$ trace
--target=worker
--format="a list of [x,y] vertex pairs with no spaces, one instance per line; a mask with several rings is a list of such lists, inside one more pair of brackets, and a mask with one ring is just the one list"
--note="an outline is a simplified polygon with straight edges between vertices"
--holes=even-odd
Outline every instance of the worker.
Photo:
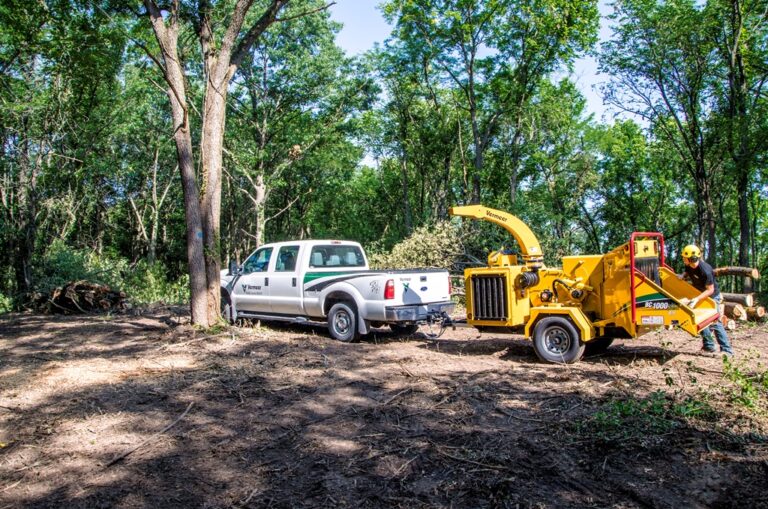
[[[693,287],[702,292],[687,303],[692,310],[703,299],[709,297],[713,299],[719,308],[722,298],[718,285],[715,279],[713,268],[705,261],[701,259],[701,249],[697,246],[692,244],[684,247],[682,251],[682,256],[685,267],[684,273],[680,275],[680,279],[689,279]],[[713,324],[705,328],[701,332],[703,343],[702,351],[712,353],[716,352],[714,341],[712,335],[714,333],[722,353],[729,356],[733,355],[733,351],[723,325],[720,320],[716,320]]]

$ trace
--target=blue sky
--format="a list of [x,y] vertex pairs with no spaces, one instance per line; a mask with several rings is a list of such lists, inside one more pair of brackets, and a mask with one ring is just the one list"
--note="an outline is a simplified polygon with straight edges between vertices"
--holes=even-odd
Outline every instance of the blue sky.
[[[391,28],[385,21],[377,6],[381,4],[382,0],[336,0],[336,5],[331,6],[331,14],[333,19],[345,24],[338,36],[337,42],[348,54],[353,55],[359,54],[368,50],[377,42],[382,43],[390,34]],[[593,58],[585,57],[575,63],[574,71],[571,76],[587,99],[587,107],[589,112],[594,113],[597,120],[610,115],[606,110],[598,91],[595,87],[599,82],[604,81],[604,77],[597,74],[597,64]],[[600,36],[602,41],[610,35],[606,20],[602,18]],[[600,14],[604,16],[610,11],[605,0],[600,0]]]

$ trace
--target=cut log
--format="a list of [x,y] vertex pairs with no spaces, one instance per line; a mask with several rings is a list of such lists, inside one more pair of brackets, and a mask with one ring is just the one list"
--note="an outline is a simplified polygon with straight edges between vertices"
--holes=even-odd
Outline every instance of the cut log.
[[740,320],[747,320],[747,314],[745,308],[741,304],[729,302],[725,302],[725,315],[730,318]]
[[755,268],[732,266],[714,268],[714,275],[718,277],[721,276],[733,275],[738,276],[750,277],[755,280],[760,279],[759,270]]
[[754,298],[753,294],[745,294],[725,293],[721,293],[724,302],[736,303],[740,304],[745,307],[750,307],[754,306]]
[[766,315],[766,309],[762,306],[755,306],[746,308],[747,315],[750,320],[761,320],[765,319]]
[[735,320],[726,316],[722,314],[721,313],[720,320],[724,327],[728,330],[735,330],[737,325]]

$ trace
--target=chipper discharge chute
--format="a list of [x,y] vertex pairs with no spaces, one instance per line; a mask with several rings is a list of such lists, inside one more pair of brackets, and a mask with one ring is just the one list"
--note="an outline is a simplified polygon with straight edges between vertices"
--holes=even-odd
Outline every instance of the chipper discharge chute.
[[467,323],[479,329],[497,328],[524,334],[532,339],[536,353],[542,360],[558,363],[570,363],[578,361],[587,348],[594,352],[605,350],[615,338],[632,339],[659,327],[678,327],[693,335],[720,317],[713,299],[702,299],[693,310],[686,303],[700,292],[677,276],[665,263],[663,237],[660,233],[633,233],[628,242],[603,255],[566,256],[562,260],[562,268],[549,268],[544,265],[540,244],[530,228],[513,215],[478,205],[451,208],[451,214],[490,221],[501,226],[511,233],[519,247],[519,253],[512,254],[503,250],[489,253],[487,267],[465,269]]

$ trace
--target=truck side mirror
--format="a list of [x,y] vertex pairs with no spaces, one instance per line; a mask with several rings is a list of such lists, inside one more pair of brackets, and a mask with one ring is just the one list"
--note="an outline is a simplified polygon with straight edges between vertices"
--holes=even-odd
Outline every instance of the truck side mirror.
[[239,269],[237,262],[233,259],[229,259],[228,270],[228,275],[233,275],[238,273]]

